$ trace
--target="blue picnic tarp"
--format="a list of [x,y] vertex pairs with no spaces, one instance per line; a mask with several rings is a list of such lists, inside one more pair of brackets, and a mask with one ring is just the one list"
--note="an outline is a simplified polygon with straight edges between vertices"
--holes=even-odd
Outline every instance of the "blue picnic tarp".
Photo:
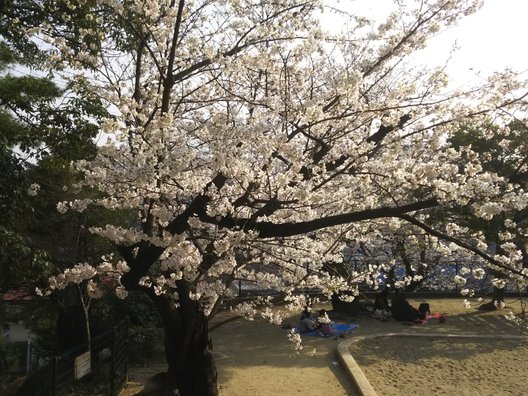
[[334,330],[334,334],[330,334],[326,335],[318,330],[299,332],[296,328],[296,332],[302,335],[310,336],[327,337],[331,337],[343,335],[350,333],[354,329],[360,325],[354,324],[349,324],[334,323],[332,326]]

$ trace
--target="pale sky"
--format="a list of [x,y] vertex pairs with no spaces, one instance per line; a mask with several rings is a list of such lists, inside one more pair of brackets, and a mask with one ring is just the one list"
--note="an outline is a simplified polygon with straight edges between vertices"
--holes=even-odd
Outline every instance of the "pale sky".
[[[476,13],[461,20],[459,24],[441,33],[430,42],[430,47],[419,55],[419,62],[426,64],[443,65],[448,57],[452,46],[455,42],[460,48],[453,56],[447,70],[454,85],[461,85],[466,83],[479,81],[478,72],[485,76],[508,67],[519,72],[525,72],[528,78],[528,46],[526,42],[528,38],[528,0],[484,0],[484,6]],[[385,16],[394,5],[393,0],[339,0],[338,7],[346,9],[350,12],[360,14],[377,19]]]
[[[528,78],[528,0],[484,0],[484,6],[476,13],[461,20],[459,24],[441,33],[430,41],[429,48],[417,54],[416,58],[420,64],[437,65],[444,65],[455,42],[460,49],[452,57],[448,65],[447,71],[453,88],[468,83],[478,83],[479,75],[487,76],[494,71],[498,71],[509,68],[522,73]],[[327,0],[327,2],[354,14],[358,14],[381,21],[395,6],[394,0]],[[327,28],[341,30],[340,22],[336,22],[332,13],[325,12],[322,16],[323,23]]]

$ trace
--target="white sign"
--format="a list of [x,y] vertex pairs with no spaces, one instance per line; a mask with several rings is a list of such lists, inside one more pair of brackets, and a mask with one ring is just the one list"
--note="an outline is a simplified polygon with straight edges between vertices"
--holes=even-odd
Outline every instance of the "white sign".
[[81,378],[90,373],[91,369],[91,356],[90,351],[88,351],[76,357],[75,360],[74,365],[75,363],[74,372],[75,378],[76,380]]

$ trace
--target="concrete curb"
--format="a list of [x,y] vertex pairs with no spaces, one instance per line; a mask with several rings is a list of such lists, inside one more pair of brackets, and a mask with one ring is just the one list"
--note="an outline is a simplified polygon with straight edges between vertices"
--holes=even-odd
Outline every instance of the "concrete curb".
[[349,348],[352,344],[363,340],[384,337],[402,337],[437,338],[480,339],[497,339],[520,340],[524,340],[528,341],[528,336],[493,335],[465,334],[455,334],[449,333],[445,334],[439,333],[420,334],[390,333],[382,333],[364,336],[359,336],[342,342],[337,345],[337,350],[339,358],[349,376],[361,396],[378,396],[362,370],[350,353]]

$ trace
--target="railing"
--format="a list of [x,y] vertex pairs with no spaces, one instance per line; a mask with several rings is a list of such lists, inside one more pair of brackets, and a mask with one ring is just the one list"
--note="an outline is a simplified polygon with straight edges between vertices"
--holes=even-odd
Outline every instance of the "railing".
[[125,319],[111,329],[91,339],[90,347],[87,343],[78,346],[59,356],[55,356],[37,370],[28,375],[18,391],[17,395],[51,396],[74,395],[104,395],[115,396],[119,394],[127,379],[128,351],[128,319]]

